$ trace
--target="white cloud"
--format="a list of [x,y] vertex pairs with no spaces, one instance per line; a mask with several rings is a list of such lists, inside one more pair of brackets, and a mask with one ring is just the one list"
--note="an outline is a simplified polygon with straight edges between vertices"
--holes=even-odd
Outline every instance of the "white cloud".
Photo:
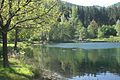
[[104,6],[108,6],[118,2],[120,2],[120,0],[63,0],[61,1],[66,1],[71,3],[85,6],[90,6],[95,5]]

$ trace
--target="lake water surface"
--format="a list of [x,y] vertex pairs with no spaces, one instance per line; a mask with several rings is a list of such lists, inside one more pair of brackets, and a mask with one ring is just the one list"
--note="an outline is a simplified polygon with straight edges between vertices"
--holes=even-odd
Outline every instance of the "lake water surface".
[[[70,80],[120,80],[120,43],[60,43],[56,44],[51,44],[44,46],[34,46],[33,49],[34,50],[33,52],[35,53],[39,60],[40,65],[44,66],[44,68],[46,68],[61,75],[67,79]],[[39,54],[41,55],[38,55]]]

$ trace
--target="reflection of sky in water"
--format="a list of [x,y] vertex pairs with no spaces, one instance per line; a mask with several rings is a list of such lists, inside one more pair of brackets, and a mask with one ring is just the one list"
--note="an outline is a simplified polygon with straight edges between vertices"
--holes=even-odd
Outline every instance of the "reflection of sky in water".
[[100,43],[96,42],[94,43],[62,43],[51,45],[46,45],[49,47],[53,47],[66,48],[76,48],[89,49],[102,49],[115,48],[120,48],[120,43],[110,43],[98,42]]
[[120,76],[107,72],[108,73],[102,73],[98,74],[95,76],[91,74],[87,75],[89,74],[85,74],[84,76],[78,76],[71,78],[73,79],[67,79],[70,80],[120,80]]

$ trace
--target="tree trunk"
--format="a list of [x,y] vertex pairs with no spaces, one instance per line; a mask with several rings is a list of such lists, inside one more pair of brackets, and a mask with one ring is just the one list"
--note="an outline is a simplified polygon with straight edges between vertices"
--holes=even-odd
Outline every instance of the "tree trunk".
[[7,32],[2,32],[2,36],[3,48],[3,55],[2,53],[3,57],[3,67],[5,68],[9,67],[8,55],[6,54],[8,54],[7,43]]
[[15,41],[14,46],[14,50],[17,50],[17,46],[18,38],[18,29],[15,29]]

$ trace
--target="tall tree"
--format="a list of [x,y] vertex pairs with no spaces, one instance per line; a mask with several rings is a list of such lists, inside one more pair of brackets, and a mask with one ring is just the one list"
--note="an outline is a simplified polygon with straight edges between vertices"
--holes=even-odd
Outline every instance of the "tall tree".
[[[49,0],[46,1],[44,0],[1,0],[0,3],[0,30],[2,34],[3,50],[3,67],[9,67],[9,63],[7,53],[8,53],[7,46],[7,35],[8,31],[9,31],[15,28],[19,25],[23,23],[29,22],[30,25],[31,23],[32,22],[36,20],[37,20],[41,21],[39,23],[43,22],[45,18],[44,16],[49,12],[53,9],[52,8],[56,5],[56,0],[51,0],[53,1]],[[48,2],[49,1],[50,4],[51,2],[51,5],[48,5]],[[47,15],[46,17],[48,17]]]
[[98,25],[95,20],[92,20],[90,23],[89,27],[88,25],[88,29],[89,37],[92,38],[96,38],[97,36]]
[[76,26],[76,36],[79,40],[83,40],[83,39],[87,38],[87,30],[83,25],[81,21],[80,20]]
[[76,6],[72,6],[72,12],[71,16],[73,19],[77,18],[78,14],[78,7]]

